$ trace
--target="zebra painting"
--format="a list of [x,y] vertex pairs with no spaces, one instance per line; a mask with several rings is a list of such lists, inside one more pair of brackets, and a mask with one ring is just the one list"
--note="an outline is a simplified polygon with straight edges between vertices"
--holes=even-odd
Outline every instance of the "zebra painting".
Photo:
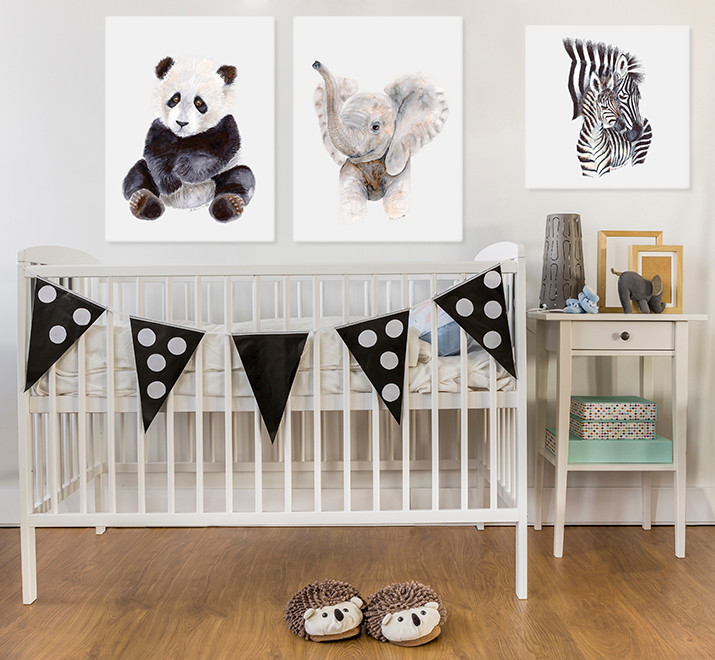
[[573,106],[573,120],[581,116],[583,121],[577,144],[577,154],[583,176],[600,177],[617,168],[627,165],[637,165],[645,162],[652,138],[652,129],[648,119],[641,119],[640,108],[641,95],[639,87],[644,78],[639,62],[632,54],[622,52],[616,47],[602,43],[566,38],[562,43],[571,60],[568,82],[568,87]]

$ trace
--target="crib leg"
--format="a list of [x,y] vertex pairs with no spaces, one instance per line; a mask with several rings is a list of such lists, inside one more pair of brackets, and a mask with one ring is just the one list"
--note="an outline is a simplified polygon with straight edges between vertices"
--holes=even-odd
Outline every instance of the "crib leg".
[[101,535],[105,533],[106,531],[106,527],[104,526],[97,526],[95,529],[96,535]]
[[516,526],[516,594],[519,599],[527,599],[527,532],[528,528],[525,514],[518,522]]
[[37,599],[37,580],[35,528],[27,525],[21,525],[21,546],[22,590],[23,604],[29,605]]

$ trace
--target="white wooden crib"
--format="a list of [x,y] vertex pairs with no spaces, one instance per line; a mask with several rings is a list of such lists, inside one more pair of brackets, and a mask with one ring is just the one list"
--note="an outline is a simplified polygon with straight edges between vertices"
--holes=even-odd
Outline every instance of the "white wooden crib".
[[[37,599],[35,533],[36,527],[95,527],[100,534],[109,526],[213,526],[469,524],[514,524],[516,528],[516,595],[526,599],[526,359],[524,257],[501,260],[518,380],[507,375],[485,352],[467,352],[467,335],[460,329],[460,354],[442,358],[436,342],[422,342],[415,329],[410,333],[402,422],[398,427],[333,330],[339,324],[413,306],[493,265],[494,261],[425,264],[255,267],[251,266],[105,266],[83,253],[64,248],[38,247],[19,254],[19,437],[23,602]],[[208,332],[150,429],[144,433],[127,335],[129,314],[200,328]],[[276,442],[271,445],[229,333],[233,331],[310,330],[310,335]],[[84,336],[29,390],[22,393],[31,317],[31,280],[42,277],[90,298],[108,309]],[[432,337],[438,336],[433,313]]]

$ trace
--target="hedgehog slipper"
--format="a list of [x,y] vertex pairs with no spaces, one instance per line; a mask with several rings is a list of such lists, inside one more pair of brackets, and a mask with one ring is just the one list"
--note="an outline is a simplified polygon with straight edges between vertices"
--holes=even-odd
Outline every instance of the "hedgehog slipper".
[[308,640],[318,642],[335,641],[353,638],[359,635],[363,616],[364,600],[356,589],[348,583],[329,579],[308,584],[291,597],[284,611],[285,620],[293,633]]
[[369,597],[365,618],[366,632],[376,639],[402,646],[419,646],[434,640],[441,632],[441,628],[447,620],[447,613],[438,594],[426,585],[412,581],[408,583],[397,583],[388,585]]

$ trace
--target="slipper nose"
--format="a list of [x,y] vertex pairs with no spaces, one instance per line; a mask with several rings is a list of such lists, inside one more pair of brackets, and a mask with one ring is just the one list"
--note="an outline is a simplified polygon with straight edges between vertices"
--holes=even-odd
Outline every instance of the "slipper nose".
[[419,626],[421,623],[421,621],[417,614],[413,612],[411,615],[412,620],[415,626]]
[[335,617],[339,622],[343,620],[344,619],[344,615],[340,609],[335,609],[334,612]]

